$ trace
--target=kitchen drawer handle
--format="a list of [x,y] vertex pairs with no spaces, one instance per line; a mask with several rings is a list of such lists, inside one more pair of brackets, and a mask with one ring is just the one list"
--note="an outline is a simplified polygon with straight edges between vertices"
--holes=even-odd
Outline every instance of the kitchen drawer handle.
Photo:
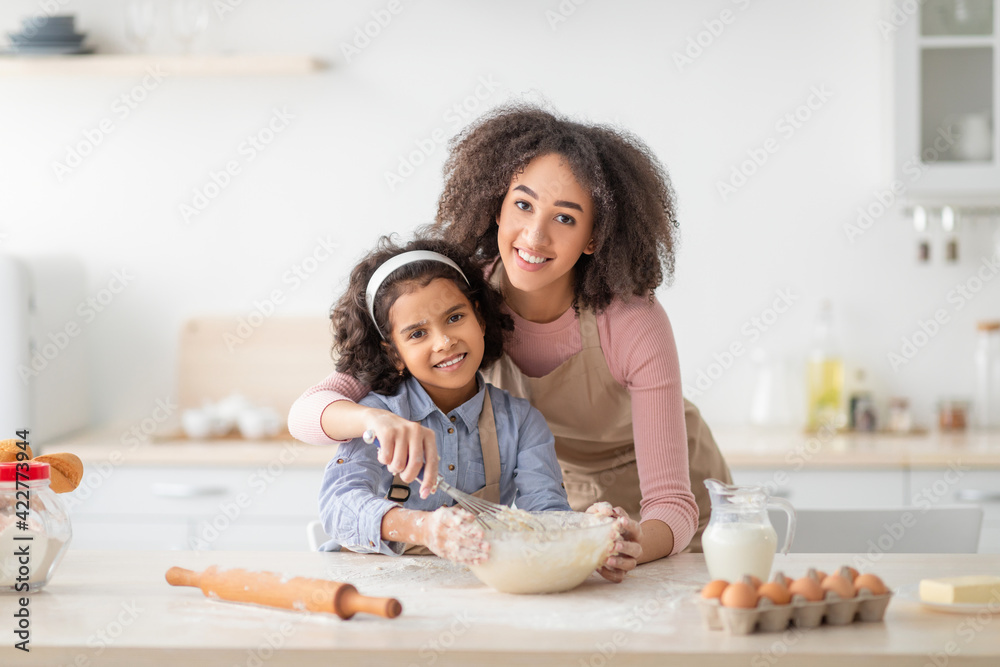
[[228,488],[221,486],[201,485],[182,483],[154,483],[152,486],[152,492],[155,496],[167,498],[194,498],[218,496],[225,495],[229,492]]
[[1000,502],[1000,493],[993,493],[975,489],[957,490],[954,495],[956,500],[963,502]]

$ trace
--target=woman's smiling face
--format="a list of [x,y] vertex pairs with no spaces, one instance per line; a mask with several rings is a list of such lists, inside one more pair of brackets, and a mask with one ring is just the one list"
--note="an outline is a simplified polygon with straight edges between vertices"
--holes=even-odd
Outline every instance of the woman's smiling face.
[[524,292],[554,291],[552,295],[573,294],[573,268],[581,255],[595,252],[592,236],[594,207],[589,192],[580,185],[564,158],[558,154],[548,154],[534,158],[522,172],[513,177],[497,218],[499,251],[510,285]]

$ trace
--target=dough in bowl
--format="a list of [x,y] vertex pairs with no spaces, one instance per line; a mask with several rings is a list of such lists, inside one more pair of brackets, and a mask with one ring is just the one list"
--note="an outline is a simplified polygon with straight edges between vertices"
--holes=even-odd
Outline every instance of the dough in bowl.
[[500,592],[520,594],[536,594],[568,591],[582,583],[606,558],[613,547],[615,533],[612,518],[576,512],[534,512],[530,514],[544,525],[545,531],[492,529],[486,531],[486,539],[491,543],[489,561],[479,565],[469,565],[470,569],[479,580]]

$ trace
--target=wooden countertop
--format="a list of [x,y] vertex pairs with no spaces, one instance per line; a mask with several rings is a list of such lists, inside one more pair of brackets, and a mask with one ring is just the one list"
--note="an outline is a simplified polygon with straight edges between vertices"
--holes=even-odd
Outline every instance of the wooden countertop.
[[1000,468],[1000,431],[969,431],[957,433],[931,432],[918,435],[903,435],[888,433],[841,433],[824,436],[790,428],[721,427],[711,429],[730,467],[787,468],[881,468],[904,469],[946,468],[958,461],[979,468]]
[[110,463],[114,465],[152,465],[245,466],[249,467],[265,465],[279,458],[285,466],[323,468],[336,453],[336,446],[314,446],[295,440],[289,435],[267,440],[246,440],[234,438],[194,440],[167,436],[154,436],[140,440],[129,436],[127,429],[102,428],[83,432],[48,442],[32,449],[38,454],[65,451],[77,454],[85,463]]
[[[843,434],[823,438],[790,428],[771,429],[721,426],[711,429],[729,465],[735,468],[789,469],[860,468],[872,469],[945,468],[957,461],[979,468],[1000,469],[1000,431],[951,434],[934,432],[923,435]],[[268,441],[224,440],[186,440],[166,437],[148,438],[144,441],[129,437],[127,427],[118,429],[97,429],[40,445],[38,453],[71,451],[88,463],[119,461],[131,465],[189,465],[195,462],[202,466],[253,466],[268,463],[280,455],[291,467],[323,467],[335,454],[334,446],[314,446],[295,441],[289,436]]]
[[[853,667],[933,664],[931,656],[957,649],[962,665],[996,665],[1000,660],[1000,633],[984,618],[930,612],[909,596],[922,577],[1000,572],[999,555],[883,555],[873,569],[897,592],[882,622],[737,636],[704,628],[690,596],[708,579],[702,555],[686,554],[642,566],[618,586],[594,576],[573,592],[546,596],[511,596],[488,590],[463,568],[436,558],[300,552],[140,552],[76,551],[71,549],[47,589],[30,597],[30,655],[11,647],[13,596],[0,597],[5,639],[0,649],[1,665],[238,665],[297,666],[341,664],[429,665],[605,665],[613,653],[615,665],[707,665],[842,664],[849,658]],[[174,564],[199,571],[213,564],[352,582],[363,594],[396,596],[403,603],[403,615],[393,621],[360,614],[348,622],[326,614],[309,614],[210,600],[197,589],[170,587],[163,576]],[[853,560],[847,555],[795,554],[777,557],[775,567],[797,576],[813,565],[829,571]]]

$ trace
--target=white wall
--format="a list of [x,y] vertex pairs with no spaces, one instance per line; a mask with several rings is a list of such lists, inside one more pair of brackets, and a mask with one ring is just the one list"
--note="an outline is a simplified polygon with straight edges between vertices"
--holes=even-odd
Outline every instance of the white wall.
[[[852,244],[843,229],[891,180],[891,46],[875,25],[886,7],[870,0],[734,2],[586,2],[552,28],[552,13],[574,5],[570,1],[473,3],[454,0],[401,1],[403,10],[349,63],[340,48],[388,2],[244,1],[223,17],[214,16],[197,50],[312,53],[333,63],[323,74],[293,77],[167,78],[125,119],[114,100],[140,83],[140,77],[0,79],[0,251],[21,254],[67,252],[82,255],[89,273],[88,293],[97,293],[116,269],[127,268],[136,279],[92,324],[94,422],[146,416],[156,398],[172,393],[177,331],[184,318],[213,313],[246,314],[275,287],[288,294],[280,314],[325,314],[351,263],[381,232],[409,230],[433,217],[445,150],[440,144],[414,174],[391,192],[383,175],[439,127],[450,137],[460,127],[447,110],[474,94],[483,79],[500,84],[475,112],[513,98],[546,99],[561,111],[591,120],[620,122],[645,139],[669,169],[679,196],[683,239],[674,285],[659,292],[674,326],[686,385],[734,341],[749,343],[741,328],[770,305],[778,289],[790,289],[799,299],[757,342],[771,354],[797,364],[806,352],[819,299],[830,296],[838,307],[848,362],[868,368],[882,390],[911,397],[924,417],[939,395],[971,392],[974,321],[1000,312],[998,280],[958,313],[944,298],[950,288],[973,273],[991,228],[962,236],[963,263],[947,267],[936,244],[932,265],[917,265],[913,228],[899,212],[888,213]],[[746,353],[696,400],[711,423],[739,423],[747,419],[755,366]],[[123,1],[66,2],[101,51],[124,51]],[[938,308],[948,308],[953,320],[909,363],[894,373],[885,356]],[[186,225],[178,209],[228,160],[240,161],[243,170],[207,209]],[[723,202],[716,183],[771,136],[780,147],[740,190]],[[339,254],[294,291],[281,277],[327,234],[340,244]],[[105,117],[116,127],[78,168],[60,181],[52,166]],[[679,69],[673,56],[726,8],[736,17],[691,65]],[[275,108],[295,117],[252,163],[238,149],[247,136],[265,127]],[[775,124],[806,101],[815,86],[833,94],[791,137],[782,136]],[[7,0],[0,7],[0,28],[11,31],[39,2]],[[154,48],[161,52],[177,50],[163,21]]]

